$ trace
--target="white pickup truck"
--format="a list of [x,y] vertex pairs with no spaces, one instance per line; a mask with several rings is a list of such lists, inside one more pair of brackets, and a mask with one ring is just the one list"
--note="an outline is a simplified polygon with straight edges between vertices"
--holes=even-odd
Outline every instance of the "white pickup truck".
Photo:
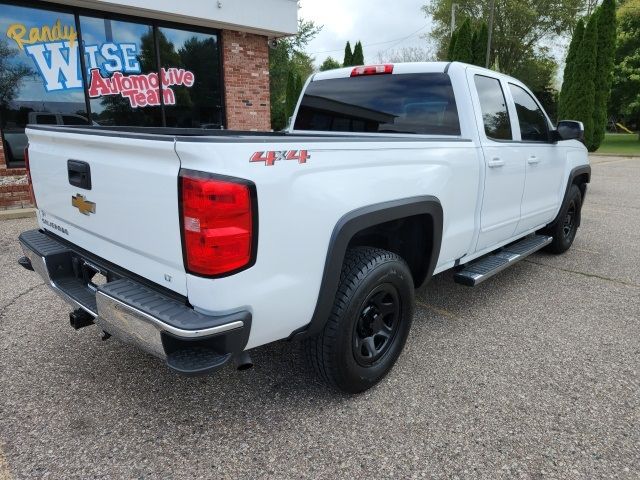
[[165,360],[169,368],[187,375],[207,374],[233,361],[240,369],[250,366],[249,349],[282,339],[303,340],[307,358],[327,383],[346,392],[360,392],[378,383],[393,367],[408,337],[414,309],[414,291],[436,274],[454,268],[456,281],[472,287],[542,247],[559,254],[570,248],[580,223],[580,212],[591,174],[580,122],[564,121],[554,127],[537,100],[523,83],[499,73],[459,63],[419,63],[358,67],[319,73],[308,79],[289,131],[280,133],[92,127],[29,126],[28,166],[38,210],[39,228],[19,236],[25,254],[20,264],[39,273],[74,309],[70,317],[73,328],[96,324],[104,339],[113,335]]

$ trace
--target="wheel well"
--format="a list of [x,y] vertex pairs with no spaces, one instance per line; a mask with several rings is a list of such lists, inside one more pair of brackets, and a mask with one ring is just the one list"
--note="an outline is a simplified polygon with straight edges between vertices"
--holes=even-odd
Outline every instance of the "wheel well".
[[588,174],[587,173],[583,173],[583,174],[578,175],[573,179],[572,183],[578,186],[580,190],[582,198],[584,198],[586,193],[587,183],[589,183],[590,179]]
[[403,258],[407,263],[411,271],[416,287],[422,285],[428,274],[429,262],[433,248],[434,230],[433,218],[427,214],[422,214],[398,219],[372,226],[357,232],[349,242],[348,247],[366,246],[380,248],[395,253]]

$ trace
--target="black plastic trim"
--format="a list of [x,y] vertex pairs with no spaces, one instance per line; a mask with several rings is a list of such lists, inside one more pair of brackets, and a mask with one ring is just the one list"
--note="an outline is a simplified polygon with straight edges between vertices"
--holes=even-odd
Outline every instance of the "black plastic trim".
[[448,137],[432,137],[409,134],[405,136],[390,136],[383,134],[367,136],[361,136],[346,134],[332,134],[273,132],[262,132],[227,130],[208,130],[188,128],[160,127],[125,127],[41,125],[29,124],[26,128],[33,130],[57,132],[86,135],[129,138],[147,140],[216,143],[262,143],[273,141],[280,143],[299,143],[304,141],[321,143],[338,142],[352,143],[375,142],[382,141],[394,143],[432,143],[439,142],[462,143],[472,143],[471,139],[454,136]]
[[[571,186],[576,178],[581,175],[587,174],[587,181],[584,183],[590,183],[591,175],[591,165],[584,165],[582,166],[576,167],[570,172],[566,188],[564,197],[561,205],[565,204],[569,195],[570,190]],[[560,211],[557,217],[548,226],[553,226],[559,221]]]
[[377,204],[355,210],[343,216],[338,222],[330,239],[322,281],[314,313],[310,323],[292,333],[289,339],[299,339],[315,335],[322,330],[330,314],[338,287],[343,261],[350,241],[359,232],[367,228],[395,220],[418,215],[429,215],[432,219],[434,227],[432,233],[432,250],[426,266],[426,276],[420,286],[426,284],[432,277],[439,257],[442,239],[443,223],[443,211],[440,201],[434,196],[420,196]]
[[[245,179],[229,176],[185,169],[180,169],[178,177],[178,188],[179,218],[184,268],[188,274],[209,279],[215,279],[228,277],[246,270],[254,266],[257,260],[259,231],[259,218],[257,189],[255,183]],[[190,271],[188,267],[186,247],[184,236],[184,223],[182,185],[182,181],[183,175],[194,178],[211,179],[234,183],[247,186],[249,190],[252,214],[252,237],[251,256],[249,262],[242,267],[222,274],[214,275],[204,275]]]

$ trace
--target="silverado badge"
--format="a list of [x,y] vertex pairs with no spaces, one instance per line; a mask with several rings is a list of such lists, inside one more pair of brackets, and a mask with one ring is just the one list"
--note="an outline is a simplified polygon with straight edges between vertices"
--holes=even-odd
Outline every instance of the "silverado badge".
[[96,204],[93,202],[87,201],[85,197],[80,194],[76,194],[78,195],[72,196],[72,206],[76,208],[83,214],[87,216],[96,212]]

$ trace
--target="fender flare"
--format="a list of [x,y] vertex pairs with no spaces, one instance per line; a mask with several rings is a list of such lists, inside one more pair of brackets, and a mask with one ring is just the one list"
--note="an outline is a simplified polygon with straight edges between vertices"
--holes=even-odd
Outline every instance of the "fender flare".
[[569,175],[565,192],[559,211],[556,217],[549,225],[549,227],[556,225],[559,220],[559,216],[563,206],[566,202],[568,198],[571,187],[574,183],[574,180],[579,176],[586,174],[587,176],[587,181],[584,183],[590,183],[591,175],[591,165],[582,165],[572,169]]
[[288,339],[300,339],[315,335],[322,330],[330,314],[338,288],[343,261],[350,241],[359,232],[367,228],[395,220],[418,215],[429,215],[433,223],[431,243],[432,247],[431,255],[427,256],[426,275],[425,279],[421,286],[428,282],[433,275],[440,253],[443,229],[443,211],[441,203],[435,196],[420,196],[386,202],[353,210],[342,217],[335,226],[328,247],[322,280],[313,316],[310,323],[292,333]]

